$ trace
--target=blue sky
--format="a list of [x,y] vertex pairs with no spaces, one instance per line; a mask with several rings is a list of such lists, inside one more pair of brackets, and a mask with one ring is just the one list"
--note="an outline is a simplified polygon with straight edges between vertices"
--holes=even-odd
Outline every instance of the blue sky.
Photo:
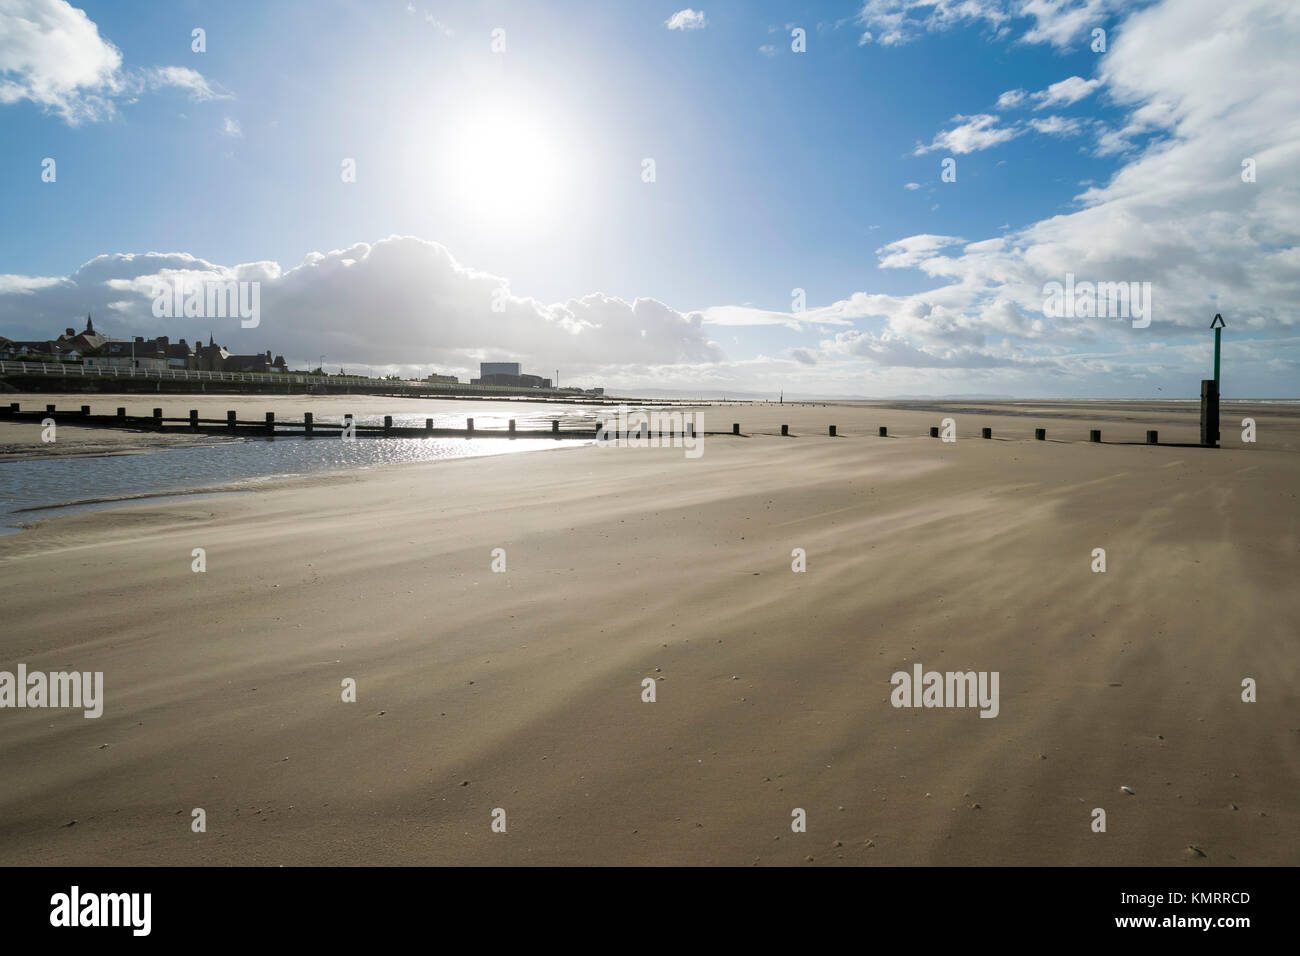
[[[123,4],[14,0],[0,36],[0,161],[5,227],[0,233],[0,335],[51,336],[90,309],[111,334],[215,335],[239,353],[271,348],[291,359],[386,371],[471,373],[480,359],[513,358],[578,384],[832,395],[1192,396],[1206,373],[1209,318],[1223,310],[1238,345],[1225,369],[1225,394],[1300,396],[1295,330],[1297,121],[1296,14],[1287,3],[1240,3],[1229,21],[1216,4],[1046,0],[939,2],[657,4],[376,2]],[[252,330],[229,320],[155,319],[147,285],[174,274],[263,282],[263,322]],[[1140,329],[1124,318],[1044,317],[1043,284],[1078,279],[1152,282],[1154,322]],[[1241,160],[1256,159],[1257,181],[1241,182]],[[57,181],[41,182],[43,158],[56,159]],[[493,291],[509,286],[506,311],[491,308]],[[193,28],[206,30],[206,52],[191,51]],[[940,181],[943,160],[955,159],[956,181]],[[805,52],[792,51],[794,28],[806,31]],[[355,160],[355,183],[340,179],[345,159]],[[1106,50],[1093,51],[1095,28],[1106,30]]]

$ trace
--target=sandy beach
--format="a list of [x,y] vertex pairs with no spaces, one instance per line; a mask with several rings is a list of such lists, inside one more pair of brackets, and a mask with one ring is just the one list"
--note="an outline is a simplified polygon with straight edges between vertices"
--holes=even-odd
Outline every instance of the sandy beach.
[[[675,449],[568,447],[553,451],[402,466],[280,483],[248,495],[150,503],[47,521],[0,539],[0,579],[8,616],[0,637],[0,669],[103,671],[103,717],[53,709],[0,711],[0,864],[199,864],[1252,865],[1300,863],[1300,701],[1295,621],[1300,620],[1300,413],[1292,406],[1225,406],[1222,449],[1140,445],[1148,427],[1170,444],[1197,441],[1195,404],[973,403],[710,406],[703,411],[710,432],[739,421],[743,435],[710,437],[696,460]],[[919,663],[928,669],[999,672],[1000,710],[992,720],[969,708],[894,708],[890,675]],[[292,403],[254,395],[237,401],[292,417]],[[955,444],[927,437],[946,416],[956,420]],[[1238,419],[1255,417],[1259,441],[1243,444]],[[0,440],[10,450],[31,440],[8,424]],[[1258,681],[1258,702],[1242,702],[1242,679]],[[143,399],[183,415],[189,401]],[[206,572],[191,571],[193,548],[205,549]],[[1107,832],[1092,832],[1094,808],[1106,810]],[[805,550],[807,572],[792,572],[792,550]],[[1106,549],[1106,573],[1092,571],[1094,548]],[[193,809],[205,810],[206,833],[191,831]],[[794,810],[806,811],[807,832],[791,832]],[[341,700],[346,678],[356,680],[356,703]],[[1088,428],[1102,428],[1106,444],[1087,443]],[[129,433],[93,431],[110,444]]]

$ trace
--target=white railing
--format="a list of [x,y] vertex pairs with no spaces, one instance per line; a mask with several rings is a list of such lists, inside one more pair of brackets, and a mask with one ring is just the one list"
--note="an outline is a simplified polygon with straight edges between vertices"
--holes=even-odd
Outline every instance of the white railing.
[[[0,374],[82,376],[204,382],[243,382],[265,384],[298,384],[327,386],[363,386],[417,392],[442,391],[471,391],[487,393],[518,393],[522,388],[509,386],[438,383],[422,383],[337,375],[323,376],[286,373],[237,373],[168,368],[139,368],[110,365],[85,365],[80,363],[0,361]],[[552,389],[530,389],[526,391],[554,395],[574,396],[581,393],[562,392]]]

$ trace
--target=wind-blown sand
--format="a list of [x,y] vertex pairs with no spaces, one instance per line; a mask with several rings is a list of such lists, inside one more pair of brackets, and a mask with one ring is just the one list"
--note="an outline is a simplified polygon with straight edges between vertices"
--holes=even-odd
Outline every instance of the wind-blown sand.
[[[0,669],[104,671],[103,717],[53,710],[0,710],[0,864],[799,864],[1293,864],[1300,860],[1300,699],[1298,681],[1300,420],[1286,407],[1225,408],[1222,450],[1083,443],[1090,426],[1110,440],[1138,442],[1150,426],[1166,441],[1196,441],[1196,407],[987,407],[944,412],[864,406],[707,408],[709,431],[740,421],[745,437],[710,437],[696,461],[675,450],[568,448],[550,452],[412,465],[280,484],[247,496],[168,502],[53,520],[0,539],[5,624],[0,635]],[[889,676],[917,662],[929,669],[1000,672],[1000,715],[982,720],[975,709],[894,709]],[[957,419],[957,444],[920,437],[946,413]],[[1257,417],[1259,443],[1242,445],[1237,414]],[[1258,680],[1258,703],[1240,701],[1244,677]],[[807,573],[791,572],[791,549],[807,550]],[[192,808],[206,810],[207,833],[191,833]],[[358,703],[340,701],[343,679],[356,679]],[[791,832],[792,809],[807,810],[807,833]],[[1107,573],[1089,570],[1096,547],[1107,549]],[[1107,810],[1107,832],[1091,832],[1093,808]],[[192,550],[206,549],[207,573],[191,572]],[[657,702],[641,702],[643,678],[656,679]],[[493,809],[505,809],[508,833],[491,832]],[[506,573],[491,572],[493,548],[506,549]],[[876,438],[877,423],[903,437]]]

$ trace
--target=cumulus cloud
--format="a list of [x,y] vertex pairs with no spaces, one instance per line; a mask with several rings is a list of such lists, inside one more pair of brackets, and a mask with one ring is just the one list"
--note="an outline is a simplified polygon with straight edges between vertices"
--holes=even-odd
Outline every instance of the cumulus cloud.
[[1036,118],[1028,120],[1028,125],[1037,132],[1047,135],[1069,136],[1078,134],[1081,130],[1081,122],[1076,119],[1053,115],[1045,118]]
[[748,306],[715,306],[702,309],[699,314],[706,325],[725,326],[782,326],[797,331],[802,331],[809,325],[850,325],[850,321],[837,313],[834,307],[806,310],[799,313],[790,313],[759,309]]
[[873,41],[882,46],[901,45],[912,41],[924,33],[942,30],[955,25],[984,23],[997,29],[1012,17],[1008,4],[999,0],[865,0],[857,16],[857,22],[867,28],[860,39],[859,46]]
[[1021,41],[1025,43],[1047,43],[1060,48],[1070,47],[1077,39],[1090,36],[1093,29],[1104,25],[1110,13],[1123,5],[1123,0],[1025,0],[1020,9],[1021,14],[1034,19],[1034,25],[1023,34]]
[[927,33],[937,32],[958,26],[976,26],[985,28],[997,39],[1012,37],[1019,31],[1018,42],[1030,44],[1049,44],[1058,48],[1068,48],[1079,38],[1089,36],[1092,28],[1104,24],[1110,12],[1123,5],[1123,0],[864,0],[855,20],[865,28],[858,45],[875,42],[883,46],[907,44]]
[[[502,356],[536,368],[564,367],[575,373],[634,363],[660,365],[719,362],[724,356],[707,338],[700,313],[685,314],[649,297],[630,302],[598,293],[548,305],[512,292],[507,279],[462,265],[440,244],[409,237],[391,237],[373,244],[359,243],[347,249],[311,254],[291,270],[268,261],[225,266],[182,253],[100,255],[64,278],[6,276],[0,282],[0,325],[11,338],[49,338],[88,312],[94,313],[97,329],[121,338],[136,334],[207,339],[210,334],[233,351],[247,354],[269,349],[305,363],[324,352],[340,363],[461,368],[468,373],[482,357]],[[207,281],[260,281],[261,323],[245,330],[236,319],[155,318],[151,312],[154,286],[176,279],[189,283]]]
[[[1056,116],[1003,126],[998,125],[999,117],[991,114],[964,116],[959,114],[950,120],[957,126],[939,132],[928,146],[918,143],[912,155],[919,155],[940,150],[950,153],[962,154],[980,151],[1008,142],[1031,129],[1041,134],[1065,136],[1077,134],[1082,128],[1079,120]],[[1069,106],[1087,97],[1103,83],[1100,79],[1086,80],[1078,76],[1072,76],[1031,95],[1020,89],[1005,91],[997,101],[999,108],[1014,107],[1027,100],[1035,103],[1035,111],[1052,106]],[[1131,125],[1123,131],[1112,131],[1099,140],[1098,155],[1120,152],[1131,147],[1130,136],[1140,128]]]
[[28,100],[73,126],[113,117],[118,99],[167,88],[179,88],[196,101],[223,98],[229,95],[213,88],[200,74],[190,68],[169,66],[130,71],[124,71],[122,53],[99,33],[97,25],[81,10],[74,8],[65,0],[5,0],[0,5],[0,105]]
[[1045,90],[1033,93],[1030,98],[1035,102],[1035,111],[1055,106],[1069,106],[1087,97],[1103,82],[1099,79],[1086,80],[1076,75],[1052,84]]
[[951,153],[964,154],[987,149],[1013,139],[1023,131],[1017,127],[999,127],[997,115],[985,114],[966,116],[958,114],[950,121],[959,125],[937,133],[930,145],[918,144],[912,154],[919,155],[939,150]]
[[669,30],[690,30],[701,29],[707,26],[707,20],[703,11],[696,11],[690,8],[686,8],[673,14],[665,23]]
[[145,69],[138,74],[138,86],[148,90],[155,90],[173,88],[184,91],[192,101],[197,102],[233,98],[230,93],[214,88],[199,72],[186,67],[166,66]]

